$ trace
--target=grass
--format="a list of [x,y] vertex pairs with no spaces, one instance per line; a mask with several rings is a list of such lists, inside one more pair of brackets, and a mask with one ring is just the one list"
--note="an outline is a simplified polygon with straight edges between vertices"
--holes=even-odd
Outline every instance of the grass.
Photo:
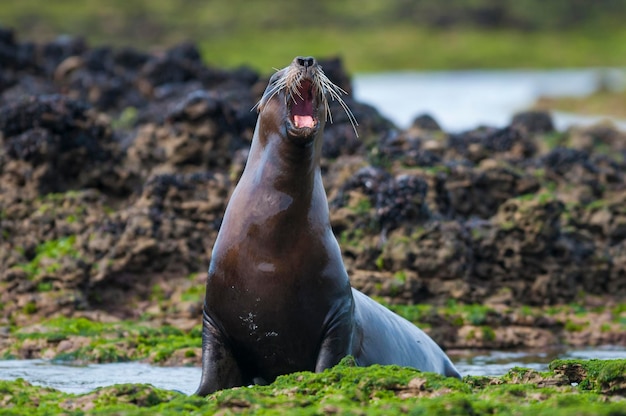
[[389,11],[399,5],[364,1],[336,5],[328,4],[307,4],[307,14],[298,9],[302,2],[244,2],[240,0],[203,2],[198,0],[179,2],[173,0],[88,2],[69,0],[42,2],[35,0],[0,3],[0,25],[17,28],[20,39],[50,40],[62,33],[84,36],[92,45],[125,45],[146,49],[171,45],[184,40],[191,40],[199,44],[203,56],[208,63],[220,67],[234,67],[246,64],[267,74],[274,67],[287,65],[295,55],[341,56],[350,72],[421,69],[425,70],[488,68],[552,68],[626,65],[626,27],[612,23],[600,24],[576,25],[576,30],[553,31],[549,30],[525,31],[504,28],[491,30],[461,26],[444,29],[427,28],[406,18],[389,18]]
[[[490,31],[470,30],[433,31],[409,26],[396,25],[392,27],[346,29],[342,28],[306,28],[295,34],[279,29],[267,30],[260,37],[257,32],[235,37],[226,36],[213,38],[199,42],[207,60],[227,67],[247,63],[265,71],[277,65],[286,65],[294,55],[307,54],[319,56],[339,55],[344,58],[348,68],[356,72],[370,72],[388,70],[426,69],[430,70],[492,68],[553,68],[599,66],[618,66],[626,64],[626,59],[612,54],[626,52],[626,32],[613,34],[603,40],[580,33],[522,33],[509,30]],[[244,63],[241,54],[253,57],[260,49],[264,54]]]
[[601,91],[588,96],[582,97],[541,98],[534,106],[538,109],[554,109],[566,112],[589,115],[601,115],[612,116],[620,118],[626,118],[626,91],[619,92]]

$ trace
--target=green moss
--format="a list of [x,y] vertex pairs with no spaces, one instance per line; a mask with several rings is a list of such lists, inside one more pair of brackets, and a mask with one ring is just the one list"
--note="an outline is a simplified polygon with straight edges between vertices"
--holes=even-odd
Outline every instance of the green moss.
[[54,262],[46,265],[45,269],[42,269],[44,260],[59,260],[64,257],[70,257],[76,259],[80,257],[79,251],[75,248],[76,236],[74,235],[47,241],[36,247],[36,255],[29,263],[23,264],[17,266],[26,272],[28,278],[33,279],[44,272],[52,273],[56,271],[60,268],[60,264]]
[[563,307],[559,305],[560,306],[550,306],[545,309],[545,313],[550,316],[552,316],[556,315],[562,311],[563,309]]
[[625,312],[626,312],[626,303],[621,303],[623,304],[619,304],[611,309],[612,314],[613,314],[617,316]]
[[[460,381],[432,374],[425,374],[415,370],[396,366],[384,366],[356,367],[351,357],[347,357],[336,367],[318,374],[306,372],[291,374],[279,377],[271,386],[248,389],[243,396],[241,390],[235,390],[228,393],[219,393],[214,396],[218,404],[231,401],[236,397],[248,403],[252,409],[263,407],[268,408],[280,407],[295,410],[307,409],[312,413],[328,411],[334,408],[340,412],[350,409],[356,409],[361,406],[366,406],[376,414],[385,409],[397,409],[405,400],[399,398],[397,393],[404,390],[409,391],[408,385],[411,380],[418,379],[421,390],[425,392],[447,389],[457,392],[469,393],[471,388]],[[271,399],[260,403],[258,392]]]
[[547,146],[549,150],[555,149],[556,147],[566,145],[567,138],[565,134],[561,132],[553,132],[551,133],[547,133],[543,135],[543,141]]
[[446,165],[434,165],[436,166],[424,167],[420,168],[424,173],[435,176],[438,174],[443,174],[447,175],[451,173],[451,167]]
[[487,306],[475,304],[473,305],[468,305],[466,314],[468,322],[474,325],[482,325],[486,322],[488,313],[493,310]]
[[47,338],[61,334],[65,336],[95,336],[104,334],[105,324],[89,320],[85,318],[72,318],[58,317],[42,322],[42,330],[39,332],[27,332],[19,330],[14,334],[18,339]]
[[166,297],[165,292],[163,288],[157,284],[154,284],[151,289],[150,299],[153,301],[161,301],[165,300]]
[[31,315],[37,312],[37,306],[35,302],[31,301],[25,304],[23,308],[23,312],[26,314]]
[[405,271],[396,271],[398,272],[394,273],[394,278],[403,284],[406,283],[407,278],[406,273]]
[[499,223],[501,229],[505,231],[509,231],[515,228],[516,226],[516,224],[512,221],[503,221]]
[[476,337],[476,333],[474,329],[472,329],[466,334],[465,339],[466,341],[470,341],[475,339]]
[[73,190],[68,191],[63,193],[49,193],[44,195],[39,198],[40,201],[47,202],[53,204],[63,203],[67,199],[75,199],[81,194],[77,191]]
[[360,215],[364,215],[369,213],[372,209],[372,206],[369,198],[364,197],[366,198],[362,198],[357,202],[356,206],[352,207],[352,208],[356,214]]
[[[537,168],[531,171],[533,176],[538,179],[541,180],[545,178],[546,176],[546,172],[545,168]],[[527,196],[532,196],[532,194],[524,194]]]
[[571,332],[580,332],[590,325],[587,323],[583,323],[573,322],[572,320],[568,319],[565,324],[565,330]]
[[520,309],[521,314],[524,316],[534,316],[536,315],[536,311],[532,307],[525,305],[523,305]]
[[111,125],[112,128],[117,130],[120,129],[129,129],[133,127],[136,123],[138,119],[138,110],[134,107],[125,107],[116,119],[112,120]]
[[205,287],[202,285],[192,285],[182,293],[181,298],[184,301],[195,302],[200,301],[204,298],[205,292]]
[[14,381],[0,380],[0,397],[3,397],[2,414],[29,415],[61,414],[63,410],[59,405],[64,398],[69,396],[56,390],[34,386],[22,379],[18,379]]
[[339,242],[341,246],[358,248],[363,246],[363,240],[365,233],[362,228],[357,228],[355,229],[345,230],[340,233]]
[[537,201],[538,199],[539,204],[543,205],[553,201],[556,200],[556,196],[552,193],[540,193],[538,196]]
[[37,284],[37,291],[40,292],[47,292],[51,291],[53,287],[52,282],[41,282]]
[[[620,392],[612,387],[624,380],[624,360],[601,361],[557,360],[550,365],[553,371],[542,373],[516,367],[503,377],[483,377],[469,376],[459,380],[396,366],[357,367],[351,357],[346,357],[338,366],[320,373],[303,372],[280,376],[269,386],[256,386],[230,389],[217,392],[205,398],[189,396],[144,385],[125,384],[105,387],[77,396],[31,385],[23,380],[0,381],[0,397],[4,397],[3,411],[18,415],[83,414],[86,410],[83,406],[93,407],[88,414],[161,415],[235,413],[277,415],[350,414],[386,415],[394,414],[431,415],[467,414],[480,415],[625,415],[624,399],[616,396],[610,400],[606,397]],[[568,378],[563,378],[562,374],[570,374],[579,383],[578,387],[572,387]]]
[[409,305],[393,304],[389,304],[379,299],[376,300],[394,312],[408,320],[420,326],[420,327],[424,327],[424,321],[426,321],[428,316],[433,313],[433,309],[432,305],[426,304]]
[[545,377],[549,373],[539,373],[534,370],[528,368],[520,367],[512,367],[506,374],[501,377],[501,380],[506,383],[513,384],[519,383],[520,381],[528,378],[528,376],[536,374],[539,375],[543,374]]
[[201,348],[201,339],[200,324],[187,332],[182,331],[174,327],[166,325],[158,327],[153,327],[132,322],[124,321],[113,323],[105,323],[92,321],[85,318],[70,318],[60,317],[45,321],[34,331],[27,328],[17,329],[13,332],[13,336],[17,339],[16,348],[26,339],[46,339],[52,349],[60,340],[74,337],[87,338],[89,343],[77,343],[77,349],[58,354],[54,359],[67,361],[80,360],[98,362],[116,362],[141,359],[149,359],[154,362],[162,362],[170,358],[175,351],[187,348]]
[[546,191],[547,192],[543,192],[544,194],[549,195],[553,195],[556,191],[558,187],[557,183],[553,181],[547,181],[543,186],[545,187]]
[[[571,310],[576,316],[581,317],[585,316],[588,314],[588,310],[586,306],[581,304],[575,303],[573,303],[569,305],[569,306]],[[579,294],[583,296],[585,295],[583,294]]]
[[494,341],[496,337],[495,332],[491,327],[485,326],[481,326],[483,340],[488,341]]
[[593,359],[591,360],[556,360],[550,363],[549,367],[551,371],[564,374],[573,383],[578,383],[579,389],[593,391],[598,393],[611,394],[617,394],[626,392],[626,359],[606,360],[601,360]]
[[476,227],[472,228],[471,229],[471,235],[473,240],[480,240],[485,236],[485,232],[482,228]]
[[384,257],[381,253],[376,259],[375,263],[378,270],[381,271],[384,269]]

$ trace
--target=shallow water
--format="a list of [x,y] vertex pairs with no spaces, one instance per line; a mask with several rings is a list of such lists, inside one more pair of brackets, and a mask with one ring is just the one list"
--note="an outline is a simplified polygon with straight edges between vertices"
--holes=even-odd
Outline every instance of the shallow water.
[[[357,100],[371,104],[400,128],[408,128],[415,116],[425,113],[432,115],[446,132],[458,132],[475,128],[480,125],[503,127],[509,124],[513,115],[518,112],[529,109],[539,97],[580,97],[588,95],[602,88],[624,89],[626,82],[626,73],[623,69],[591,68],[572,70],[490,70],[382,73],[378,74],[358,74],[353,77],[354,96]],[[552,115],[557,130],[564,130],[572,125],[589,125],[606,118],[600,115],[593,117],[557,112]],[[626,130],[626,120],[614,120],[620,129]]]
[[[200,380],[201,372],[200,367],[160,367],[138,362],[103,364],[92,364],[83,366],[52,362],[43,360],[0,360],[0,379],[10,380],[22,378],[35,385],[50,387],[67,393],[82,394],[99,387],[123,383],[147,383],[163,389],[176,390],[189,394],[194,392]],[[545,352],[512,352],[508,351],[464,352],[460,355],[451,355],[459,371],[464,375],[502,375],[515,366],[530,368],[541,371],[546,370],[548,362],[557,358],[598,359],[626,358],[626,347],[605,347],[600,348],[577,350],[553,350]]]
[[199,382],[202,370],[198,367],[161,367],[139,362],[79,365],[52,362],[45,360],[36,359],[34,360],[6,360],[0,361],[0,379],[10,380],[22,378],[35,385],[49,387],[68,393],[80,394],[88,392],[96,388],[125,383],[142,383],[151,384],[157,387],[170,390],[176,390],[189,394],[193,393]]
[[464,375],[474,375],[497,376],[502,375],[512,368],[517,367],[530,368],[539,371],[546,371],[550,362],[556,359],[626,359],[626,347],[618,346],[604,346],[606,347],[573,350],[561,349],[551,349],[544,351],[504,351],[462,352],[458,355],[451,354],[452,359],[459,370]]

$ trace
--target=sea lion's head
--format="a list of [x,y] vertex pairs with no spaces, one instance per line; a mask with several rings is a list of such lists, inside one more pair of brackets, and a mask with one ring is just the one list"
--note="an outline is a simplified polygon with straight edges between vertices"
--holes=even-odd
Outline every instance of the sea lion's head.
[[328,101],[328,97],[339,102],[347,113],[354,127],[356,120],[340,96],[346,92],[328,80],[321,67],[313,57],[305,57],[297,56],[290,65],[274,73],[261,99],[257,105],[261,120],[264,125],[297,143],[303,145],[311,143],[322,130],[327,119],[332,120]]

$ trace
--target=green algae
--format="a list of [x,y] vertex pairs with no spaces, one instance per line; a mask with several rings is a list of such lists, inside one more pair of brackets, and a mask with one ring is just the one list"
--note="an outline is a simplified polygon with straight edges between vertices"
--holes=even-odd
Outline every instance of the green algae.
[[54,389],[34,386],[23,379],[18,379],[13,381],[0,380],[0,414],[40,415],[57,414],[63,410],[58,405],[67,395]]
[[462,304],[450,299],[445,306],[438,307],[428,304],[405,305],[397,304],[390,304],[381,299],[375,299],[394,312],[400,315],[419,326],[423,326],[428,324],[430,318],[434,315],[438,315],[444,318],[454,326],[470,325],[481,326],[488,324],[491,316],[496,316],[497,312],[492,308],[488,306],[480,304]]
[[[608,307],[604,306],[589,308],[581,304],[572,303],[567,305],[540,307],[526,305],[519,308],[512,308],[497,310],[490,306],[482,304],[462,304],[450,299],[445,306],[438,306],[427,304],[406,305],[402,304],[390,304],[381,298],[375,298],[378,302],[422,328],[429,327],[434,317],[443,318],[452,326],[459,327],[466,325],[479,326],[483,330],[483,334],[487,336],[487,340],[495,338],[493,330],[501,325],[500,322],[507,319],[507,315],[514,314],[536,318],[548,316],[557,317],[554,322],[553,328],[569,333],[575,333],[587,330],[591,323],[574,320],[568,317],[585,318],[605,311]],[[626,315],[623,304],[619,304],[611,308],[612,322],[619,326],[626,326]],[[609,332],[614,329],[611,324],[605,323],[602,332]]]
[[[145,319],[137,321],[98,322],[85,318],[70,318],[62,317],[45,320],[39,324],[21,328],[13,327],[9,335],[12,340],[0,353],[5,358],[24,357],[23,351],[35,351],[36,356],[45,356],[60,360],[88,362],[116,362],[134,360],[144,360],[155,363],[188,363],[200,356],[201,336],[200,322],[191,329],[182,330],[170,325],[163,325],[147,315]],[[388,308],[424,329],[430,328],[434,325],[441,326],[442,320],[451,328],[472,327],[466,334],[467,339],[476,339],[489,345],[498,339],[498,333],[501,323],[519,316],[543,317],[552,316],[551,328],[563,336],[589,330],[589,320],[597,311],[575,304],[544,308],[527,306],[519,310],[514,308],[496,309],[486,305],[474,304],[467,305],[452,301],[442,306],[423,304],[412,305],[390,304],[377,299]],[[603,308],[613,313],[600,329],[600,333],[617,332],[626,325],[626,318],[623,305]],[[192,287],[182,295],[189,301],[200,301],[203,295],[203,288]],[[33,301],[22,306],[22,313],[31,315],[37,312],[37,306]],[[402,276],[398,275],[396,281],[401,284]],[[584,320],[588,313],[590,318]],[[578,319],[570,319],[575,315]]]
[[80,254],[75,247],[76,241],[76,235],[65,237],[47,241],[36,247],[36,256],[28,263],[23,264],[16,266],[26,272],[28,278],[32,280],[44,272],[53,273],[60,268],[59,262],[50,262],[50,260],[60,260],[65,257],[70,257],[76,259],[80,258]]
[[406,305],[402,304],[390,304],[385,302],[380,299],[375,299],[380,303],[399,315],[403,316],[406,319],[414,323],[419,323],[421,327],[426,323],[428,316],[432,314],[434,310],[433,306],[429,304]]
[[55,415],[60,414],[73,415],[96,414],[141,414],[146,410],[164,403],[170,403],[175,398],[184,395],[174,392],[155,388],[149,385],[137,384],[122,384],[97,389],[90,393],[79,395],[63,393],[53,389],[35,386],[22,379],[11,381],[0,381],[0,402],[1,406],[0,415]]
[[196,302],[200,303],[203,301],[205,294],[205,286],[202,284],[196,284],[195,281],[198,275],[197,273],[193,273],[186,277],[193,283],[181,294],[181,300],[189,302]]
[[[124,384],[100,388],[82,395],[65,394],[52,389],[34,386],[23,380],[0,381],[0,414],[31,415],[65,414],[70,415],[96,414],[101,415],[124,414],[130,415],[213,414],[307,415],[322,414],[365,414],[379,415],[400,414],[423,415],[484,415],[488,414],[511,415],[626,415],[625,391],[612,390],[608,396],[605,389],[588,388],[584,381],[610,383],[623,382],[626,360],[557,360],[549,366],[553,370],[542,373],[517,367],[503,377],[468,376],[461,380],[396,366],[357,367],[351,357],[347,357],[338,366],[320,373],[300,372],[279,377],[271,385],[234,388],[217,392],[205,398],[160,389],[144,384]],[[584,373],[577,372],[578,386],[572,386],[567,374],[567,368],[584,368]]]
[[123,109],[121,113],[116,118],[111,121],[111,127],[116,130],[121,129],[127,130],[132,128],[137,123],[139,113],[136,107],[130,106]]
[[[35,351],[36,356],[45,356],[60,360],[88,362],[116,362],[134,360],[144,360],[155,363],[187,363],[200,356],[201,338],[200,322],[191,329],[182,330],[170,325],[163,325],[147,315],[144,319],[137,321],[98,322],[85,318],[71,318],[61,317],[49,319],[35,325],[20,328],[12,327],[9,336],[13,341],[6,343],[0,355],[6,358],[24,357],[24,351]],[[442,325],[442,319],[451,329],[472,326],[466,334],[467,339],[475,339],[489,345],[496,341],[501,323],[519,316],[543,317],[552,316],[551,328],[563,336],[590,330],[588,323],[596,311],[574,304],[545,308],[527,306],[520,310],[514,308],[496,309],[486,305],[474,304],[467,305],[451,301],[442,306],[423,304],[412,305],[390,304],[377,299],[388,308],[424,329]],[[612,314],[600,329],[600,333],[619,332],[626,324],[626,316],[622,305],[608,307]],[[187,301],[200,301],[204,290],[193,286],[182,295]],[[22,313],[31,315],[37,313],[37,304],[28,301],[22,308]],[[397,275],[397,283],[402,284],[402,275]],[[585,321],[587,313],[590,317]],[[578,319],[570,319],[575,315]]]
[[[19,355],[14,352],[20,349],[23,344],[31,340],[45,340],[53,352],[54,359],[66,361],[109,362],[117,362],[133,360],[147,360],[157,363],[165,362],[177,351],[184,351],[184,357],[194,357],[201,346],[201,326],[198,325],[189,331],[183,331],[170,325],[152,326],[147,323],[124,321],[109,323],[96,322],[85,318],[70,318],[60,317],[47,320],[36,326],[13,330],[12,335],[16,338],[13,354],[10,350],[5,356]],[[65,340],[72,340],[77,347],[70,350],[54,353],[59,342]]]
[[622,359],[610,360],[603,360],[593,359],[591,360],[556,360],[550,363],[549,367],[553,372],[565,375],[571,383],[578,383],[579,389],[593,391],[597,393],[626,395],[626,360]]

